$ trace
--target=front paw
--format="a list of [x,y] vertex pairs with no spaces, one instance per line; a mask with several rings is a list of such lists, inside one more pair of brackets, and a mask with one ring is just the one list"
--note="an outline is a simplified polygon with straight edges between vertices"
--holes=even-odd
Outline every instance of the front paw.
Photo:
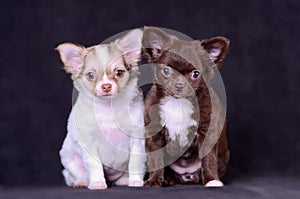
[[221,182],[222,181],[217,180],[212,180],[208,182],[205,184],[205,187],[221,187],[225,185]]
[[163,181],[163,186],[165,187],[170,186],[174,186],[176,183],[174,179],[170,178],[166,179]]
[[145,180],[144,186],[147,187],[162,187],[162,180],[147,180],[146,182]]
[[142,187],[144,185],[144,181],[136,180],[134,181],[129,182],[128,186],[133,187]]
[[104,182],[91,182],[88,187],[88,189],[95,190],[100,190],[107,189],[107,184]]

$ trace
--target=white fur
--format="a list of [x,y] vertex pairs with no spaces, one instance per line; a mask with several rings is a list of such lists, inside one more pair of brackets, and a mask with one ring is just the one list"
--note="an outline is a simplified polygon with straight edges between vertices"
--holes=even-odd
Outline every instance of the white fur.
[[[105,75],[95,89],[100,89],[104,83],[111,83],[114,87],[115,91],[111,92],[112,95],[108,97],[96,97],[89,87],[85,86],[83,82],[90,85],[87,81],[74,80],[75,87],[80,91],[76,102],[72,108],[68,121],[67,134],[62,147],[60,151],[61,161],[64,167],[63,174],[68,186],[88,187],[90,189],[105,189],[107,188],[104,170],[108,176],[110,170],[107,168],[113,168],[122,172],[120,178],[114,183],[119,184],[133,186],[142,186],[145,169],[146,156],[145,149],[145,134],[143,114],[144,110],[142,94],[138,91],[137,84],[137,78],[135,74],[129,80],[129,75],[125,74],[124,78],[119,83],[120,89],[117,84],[113,84]],[[93,47],[94,53],[87,54],[85,60],[88,60],[85,66],[98,66],[113,71],[117,65],[122,64],[120,60],[119,50],[113,50],[108,53],[107,44]],[[74,75],[73,57],[83,59],[83,48],[70,44],[63,44],[57,47],[65,66],[68,66],[66,70]],[[134,66],[139,58],[140,54],[142,34],[141,30],[136,29],[127,34],[126,36],[112,44],[114,48],[118,42],[122,48],[122,42],[126,44],[124,51],[126,52],[130,50],[131,37],[135,37],[137,41],[134,40],[133,50],[139,49],[138,53],[126,55],[127,62],[131,58],[135,63],[129,62]],[[111,179],[119,175],[118,171],[111,171]],[[135,67],[130,70],[137,70]]]
[[[143,104],[141,94],[134,88],[112,100],[107,100],[102,102],[98,98],[91,104],[87,103],[85,96],[80,93],[71,113],[69,118],[68,127],[68,132],[60,152],[62,163],[66,169],[63,172],[66,182],[70,186],[87,186],[91,189],[99,189],[106,188],[103,183],[105,183],[103,168],[102,164],[125,171],[129,171],[129,178],[128,180],[129,186],[137,186],[136,183],[142,186],[145,167],[144,164],[146,160],[145,153],[145,147],[143,121]],[[134,122],[139,122],[138,126],[131,121],[134,116]],[[129,118],[128,113],[135,113],[135,115],[131,114]],[[129,103],[126,107],[125,101]],[[121,167],[125,164],[127,167]]]
[[196,162],[192,164],[187,167],[183,167],[178,165],[175,163],[170,164],[169,167],[177,173],[182,175],[183,174],[191,174],[195,172],[199,169],[201,168],[201,161],[200,158],[198,162],[197,160]]
[[213,180],[209,181],[208,183],[206,183],[205,187],[221,187],[225,185],[220,181],[218,180]]
[[167,128],[169,132],[169,136],[173,141],[177,137],[179,144],[183,147],[187,145],[189,141],[187,136],[189,131],[188,130],[189,127],[193,126],[197,126],[197,122],[193,119],[191,117],[194,111],[193,110],[193,106],[191,102],[184,98],[177,98],[179,99],[172,97],[168,96],[163,99],[162,100],[160,105],[161,109],[161,110],[160,114],[162,119],[161,122],[162,125],[167,127]]

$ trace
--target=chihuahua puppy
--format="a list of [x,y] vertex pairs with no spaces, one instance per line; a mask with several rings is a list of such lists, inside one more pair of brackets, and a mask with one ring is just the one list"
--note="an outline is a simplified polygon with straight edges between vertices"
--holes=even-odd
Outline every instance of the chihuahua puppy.
[[[212,98],[209,91],[209,87],[204,80],[203,75],[210,72],[204,68],[222,65],[229,48],[229,40],[223,37],[215,37],[207,40],[197,41],[186,41],[178,39],[176,36],[167,34],[159,28],[151,27],[144,27],[143,48],[149,62],[153,63],[154,77],[154,83],[147,95],[145,101],[145,122],[147,135],[146,144],[146,151],[150,154],[155,151],[158,152],[154,155],[149,155],[148,159],[149,179],[145,182],[145,186],[157,187],[178,184],[197,184],[201,182],[208,187],[219,187],[224,185],[219,179],[225,172],[227,164],[229,160],[229,151],[227,146],[226,133],[226,122],[224,125],[214,121],[211,125],[221,125],[222,132],[217,142],[205,156],[201,157],[200,150],[203,144],[209,128],[212,118]],[[168,157],[176,156],[181,149],[182,155],[168,166],[164,168],[165,162]],[[196,61],[193,63],[180,55],[185,54],[191,59]],[[165,146],[166,150],[162,150]],[[196,68],[195,63],[198,63]]]
[[144,123],[143,114],[144,110],[142,94],[137,88],[138,65],[141,55],[141,44],[143,32],[139,29],[134,29],[121,38],[109,44],[102,44],[86,48],[82,46],[70,43],[65,43],[61,44],[56,48],[59,53],[62,62],[67,73],[70,73],[75,87],[78,91],[78,97],[76,102],[72,108],[68,121],[67,134],[60,151],[61,162],[64,167],[63,173],[67,185],[77,187],[87,187],[90,189],[106,189],[108,184],[136,186],[143,186],[143,181],[146,159],[145,154]]

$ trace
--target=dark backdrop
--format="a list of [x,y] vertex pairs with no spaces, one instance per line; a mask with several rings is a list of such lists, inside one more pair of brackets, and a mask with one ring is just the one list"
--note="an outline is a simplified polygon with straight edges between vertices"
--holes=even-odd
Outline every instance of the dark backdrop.
[[300,139],[299,124],[300,108],[299,104],[300,90],[300,68],[299,64],[300,48],[299,42],[300,28],[300,1],[296,0],[218,1],[214,0],[196,1],[135,1],[102,1],[68,0],[46,1],[39,0],[35,1],[1,1],[0,12],[1,29],[0,34],[1,43],[0,58],[0,94],[0,184],[56,184],[62,182],[60,162],[58,152],[65,136],[66,122],[71,106],[72,82],[62,69],[62,65],[54,49],[58,43],[68,41],[83,44],[87,46],[96,44],[113,35],[126,30],[146,25],[157,26],[176,30],[195,38],[208,38],[219,34],[231,39],[231,51],[221,72],[227,92],[229,129],[229,140],[231,151],[231,160],[227,178],[270,175],[299,176],[300,166]]

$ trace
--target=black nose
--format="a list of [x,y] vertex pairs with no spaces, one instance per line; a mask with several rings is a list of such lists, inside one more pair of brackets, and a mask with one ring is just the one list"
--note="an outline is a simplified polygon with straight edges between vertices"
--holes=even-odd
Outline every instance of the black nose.
[[186,179],[191,179],[193,177],[189,174],[187,174],[186,177]]
[[182,83],[176,83],[175,86],[176,89],[181,90],[184,88],[184,84]]

